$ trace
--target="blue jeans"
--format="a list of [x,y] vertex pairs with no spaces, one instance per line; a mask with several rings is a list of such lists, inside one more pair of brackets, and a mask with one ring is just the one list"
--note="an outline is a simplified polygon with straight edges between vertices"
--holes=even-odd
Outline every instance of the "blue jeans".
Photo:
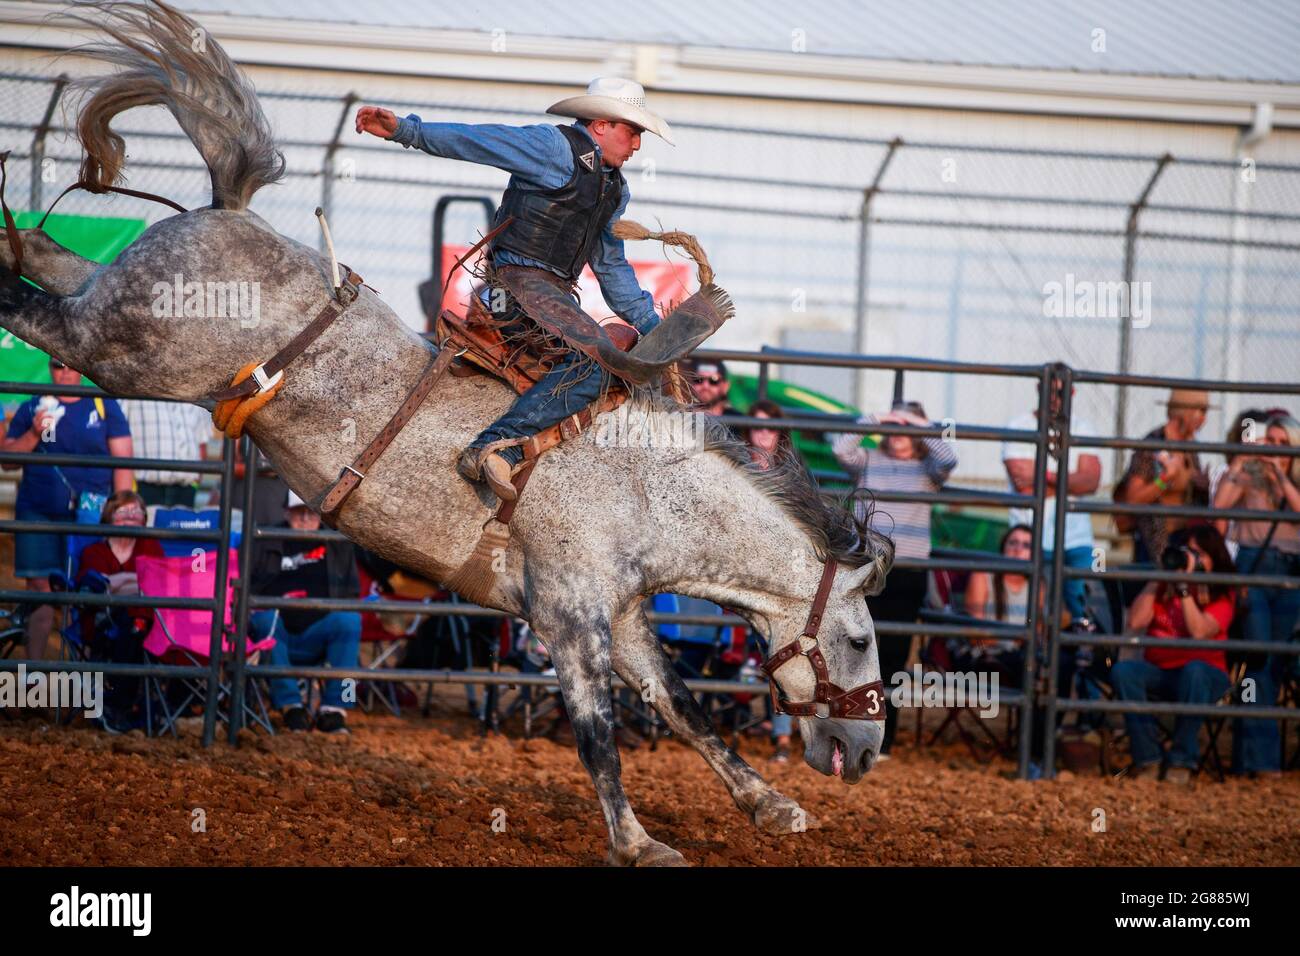
[[[492,441],[530,437],[588,406],[600,396],[604,380],[609,374],[583,354],[571,353],[565,355],[531,388],[520,396],[506,412],[476,438],[470,447],[482,447]],[[499,452],[512,466],[522,461],[523,451],[519,445],[502,448]],[[584,362],[585,368],[575,372],[573,367]]]
[[[1074,619],[1084,615],[1086,607],[1085,580],[1074,578],[1066,578],[1062,596],[1064,605]],[[1093,560],[1093,548],[1088,545],[1065,549],[1063,566],[1073,568],[1090,568]],[[1044,551],[1044,568],[1049,576],[1053,565],[1053,551]]]
[[[361,631],[361,620],[359,612],[331,612],[298,634],[290,633],[275,610],[263,610],[252,613],[250,621],[254,634],[261,638],[269,633],[276,638],[276,645],[268,652],[272,666],[311,665],[326,661],[330,667],[352,669],[358,668]],[[297,679],[292,678],[275,678],[270,680],[272,707],[281,710],[303,704]],[[321,705],[345,709],[354,705],[350,702],[344,703],[342,679],[325,681],[321,699]]]
[[[15,577],[28,579],[33,578],[45,579],[53,572],[66,570],[68,562],[67,539],[64,535],[56,534],[23,532],[15,534]],[[55,514],[49,514],[40,510],[24,507],[16,510],[15,520],[26,521],[47,521],[74,523],[75,517],[73,512],[65,510]]]
[[[1300,590],[1290,589],[1249,587],[1246,598],[1248,613],[1243,626],[1243,635],[1246,640],[1284,643],[1290,641],[1300,610]],[[1276,771],[1280,769],[1281,741],[1278,721],[1253,719],[1236,719],[1233,725],[1233,771],[1239,773],[1258,771]],[[1246,670],[1245,679],[1254,681],[1255,693],[1254,705],[1271,707],[1276,701],[1284,667],[1289,658],[1271,654],[1260,666]],[[1236,566],[1263,575],[1287,575],[1289,571],[1285,557],[1273,547],[1261,553],[1259,548],[1241,547]]]
[[[1180,668],[1161,669],[1143,659],[1117,662],[1111,669],[1111,677],[1116,696],[1121,700],[1145,701],[1153,697],[1183,703],[1206,704],[1216,702],[1229,687],[1229,679],[1223,671],[1202,661],[1192,661]],[[1129,735],[1132,758],[1136,766],[1155,764],[1161,760],[1161,748],[1157,738],[1156,717],[1152,715],[1125,713],[1124,718]],[[1176,718],[1173,744],[1169,754],[1169,766],[1195,769],[1199,762],[1199,732],[1205,717],[1181,715]]]

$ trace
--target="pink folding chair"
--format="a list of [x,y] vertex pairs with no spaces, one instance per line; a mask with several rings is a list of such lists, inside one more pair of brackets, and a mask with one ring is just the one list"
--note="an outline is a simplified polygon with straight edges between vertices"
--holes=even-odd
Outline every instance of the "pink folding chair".
[[[204,610],[154,608],[155,622],[143,645],[146,653],[158,663],[205,666],[210,660],[212,612]],[[140,594],[151,597],[212,599],[216,584],[216,551],[210,551],[201,556],[153,557],[141,556],[135,561]],[[152,733],[151,702],[155,697],[161,709],[161,729],[177,736],[175,721],[194,701],[203,699],[204,689],[201,680],[178,678],[186,691],[185,699],[176,706],[170,706],[159,679],[155,678],[146,693],[146,722]],[[232,548],[229,553],[222,647],[223,652],[233,651],[234,613],[235,582],[238,578],[238,559],[236,550]],[[245,704],[246,718],[272,730],[258,686],[253,683],[253,702],[257,709]],[[245,638],[246,655],[253,661],[260,652],[275,646],[275,639],[269,636],[256,642]],[[223,682],[219,689],[218,705],[229,697],[229,686]]]

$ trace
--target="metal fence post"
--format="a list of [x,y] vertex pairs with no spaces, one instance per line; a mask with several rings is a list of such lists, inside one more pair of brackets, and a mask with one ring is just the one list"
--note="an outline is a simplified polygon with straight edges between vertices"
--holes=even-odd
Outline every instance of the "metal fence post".
[[1060,395],[1059,406],[1050,416],[1057,437],[1054,530],[1054,546],[1052,552],[1052,573],[1046,624],[1047,628],[1046,655],[1047,681],[1044,720],[1043,776],[1047,778],[1055,777],[1055,732],[1057,719],[1058,663],[1064,586],[1065,527],[1068,516],[1068,495],[1071,411],[1072,407],[1072,369],[1062,363],[1053,367],[1054,379],[1053,392]]
[[253,545],[256,528],[254,512],[254,494],[259,452],[248,436],[243,436],[242,441],[244,468],[244,484],[241,504],[242,512],[241,539],[239,551],[239,582],[237,586],[237,604],[234,619],[234,641],[229,742],[237,745],[237,734],[243,724],[246,678],[246,637],[249,631],[249,599],[251,594]]
[[[897,150],[902,144],[902,138],[896,137],[891,140],[870,184],[864,191],[860,210],[854,346],[856,354],[863,355],[867,351],[870,242],[869,222],[872,200],[879,189],[884,175]],[[866,369],[857,369],[854,393],[856,406],[861,410],[868,406]]]
[[[359,98],[355,93],[349,92],[344,99],[338,122],[330,140],[326,145],[321,172],[322,178],[321,207],[327,219],[332,213],[332,204],[334,173],[334,159],[340,145],[339,141],[352,108]],[[323,234],[319,239],[319,250],[325,254],[327,250]]]
[[[1131,291],[1135,268],[1138,223],[1141,211],[1145,208],[1155,184],[1166,167],[1173,159],[1172,154],[1166,153],[1158,159],[1152,173],[1139,196],[1130,206],[1125,232],[1124,277],[1123,303],[1120,332],[1118,371],[1119,375],[1127,375],[1131,370]],[[1116,404],[1115,433],[1118,437],[1127,435],[1127,385],[1120,384]],[[1122,474],[1123,456],[1122,450],[1116,449],[1114,458],[1112,475]]]
[[1023,697],[1018,755],[1018,778],[1028,780],[1034,716],[1034,684],[1036,673],[1037,630],[1044,561],[1042,541],[1042,534],[1045,512],[1048,447],[1052,385],[1054,380],[1052,365],[1044,365],[1040,382],[1038,405],[1038,433],[1036,445],[1033,494],[1032,549],[1032,566],[1026,622],[1029,637],[1024,646],[1023,675],[1022,679]]
[[205,700],[202,745],[206,748],[214,743],[223,649],[222,640],[225,620],[231,527],[232,500],[228,492],[233,482],[235,453],[233,440],[227,437],[223,441],[221,486],[223,490],[220,506],[220,537],[216,563],[216,582],[214,588],[214,607],[209,649],[210,656],[207,691]]
[[69,81],[67,74],[61,74],[54,82],[54,87],[39,125],[35,128],[31,148],[31,171],[29,189],[29,209],[34,212],[40,211],[43,204],[43,182],[41,169],[45,156],[45,141],[48,134],[55,109]]

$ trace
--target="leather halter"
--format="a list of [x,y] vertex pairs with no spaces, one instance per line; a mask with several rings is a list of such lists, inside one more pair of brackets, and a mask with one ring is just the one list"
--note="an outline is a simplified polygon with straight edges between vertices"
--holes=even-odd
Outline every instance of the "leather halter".
[[[836,559],[829,558],[824,563],[823,572],[802,634],[774,654],[761,665],[768,679],[773,711],[794,716],[831,717],[843,719],[885,720],[883,683],[879,680],[846,691],[831,682],[828,667],[817,643],[817,636],[837,567]],[[817,678],[812,701],[794,702],[782,699],[774,675],[777,670],[797,656],[807,657]],[[813,646],[805,652],[802,648],[802,638],[812,639]],[[820,705],[825,705],[826,714],[819,711]]]

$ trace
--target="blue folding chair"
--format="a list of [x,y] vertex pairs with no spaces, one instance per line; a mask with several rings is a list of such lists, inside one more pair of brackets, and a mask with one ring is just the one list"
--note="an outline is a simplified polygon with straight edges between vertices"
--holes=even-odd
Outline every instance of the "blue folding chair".
[[[79,582],[80,556],[85,547],[104,539],[104,534],[65,533],[64,567],[62,571],[51,574],[49,580],[51,591],[60,592],[85,591],[91,593],[107,593],[109,582],[97,573],[89,582]],[[100,609],[66,605],[67,611],[64,624],[60,631],[61,641],[60,660],[83,661],[93,659],[83,640],[81,617],[83,613],[94,613]],[[76,512],[75,524],[80,527],[91,525],[99,526],[105,497],[100,495],[85,495]]]
[[[180,529],[196,531],[218,531],[220,527],[220,508],[197,509],[157,506],[151,509],[150,526],[161,529]],[[194,554],[195,549],[211,551],[218,547],[214,542],[182,539],[165,539],[160,542],[165,556],[172,557]],[[242,531],[232,527],[230,546],[238,550]]]

